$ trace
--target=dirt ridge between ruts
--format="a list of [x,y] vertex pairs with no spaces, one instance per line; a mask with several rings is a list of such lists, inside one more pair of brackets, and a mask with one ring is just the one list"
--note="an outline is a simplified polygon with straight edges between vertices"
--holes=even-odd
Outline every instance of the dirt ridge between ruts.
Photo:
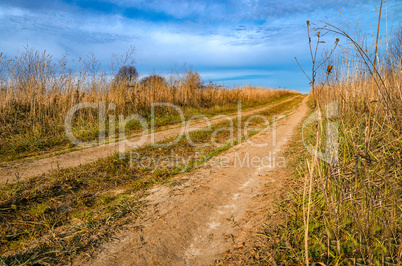
[[[231,148],[223,154],[215,158],[215,162],[224,157],[229,158],[228,167],[203,167],[183,176],[177,177],[176,181],[182,185],[171,187],[164,185],[155,186],[146,197],[147,205],[144,211],[144,218],[134,223],[117,235],[117,240],[113,240],[103,245],[99,249],[89,261],[85,257],[80,257],[75,260],[74,265],[204,265],[211,265],[225,253],[230,247],[238,245],[242,239],[241,235],[246,231],[258,226],[254,220],[246,219],[255,209],[255,198],[264,191],[263,186],[268,185],[274,197],[283,186],[281,178],[273,176],[274,168],[266,165],[249,165],[245,167],[240,167],[240,163],[236,166],[236,158],[244,159],[244,156],[264,158],[270,155],[279,156],[296,129],[308,112],[306,97],[299,107],[286,117],[275,124],[276,132],[265,130],[249,139],[254,143],[264,143],[268,140],[276,139],[275,144],[268,147],[257,147],[246,142]],[[271,205],[266,208],[272,207],[276,199],[272,199]]]
[[[133,142],[138,142],[141,137],[136,137],[129,139],[103,145],[75,151],[47,158],[30,161],[14,162],[0,167],[0,184],[5,183],[13,182],[17,180],[23,180],[32,177],[41,175],[57,169],[61,169],[88,164],[107,157],[119,151],[119,145],[124,144],[125,151],[131,150],[151,144],[151,134],[146,134],[147,140],[140,145],[133,145]],[[181,135],[182,128],[178,127],[154,133],[154,142],[158,142],[173,137]],[[291,101],[293,99],[299,96],[295,96],[280,102],[256,109],[240,113],[243,116],[252,115],[274,107],[285,102]],[[207,122],[202,122],[200,123],[196,123],[187,128],[186,132],[194,131],[208,126]],[[211,125],[217,124],[226,120],[227,120],[227,116],[210,121]],[[232,119],[238,117],[238,115],[228,116]]]

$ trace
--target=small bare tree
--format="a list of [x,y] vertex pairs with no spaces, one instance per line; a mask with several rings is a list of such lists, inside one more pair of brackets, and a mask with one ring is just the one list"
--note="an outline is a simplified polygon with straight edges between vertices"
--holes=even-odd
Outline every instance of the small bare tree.
[[134,81],[138,78],[139,75],[136,68],[133,66],[122,66],[119,70],[115,78],[116,82],[125,82],[130,83]]

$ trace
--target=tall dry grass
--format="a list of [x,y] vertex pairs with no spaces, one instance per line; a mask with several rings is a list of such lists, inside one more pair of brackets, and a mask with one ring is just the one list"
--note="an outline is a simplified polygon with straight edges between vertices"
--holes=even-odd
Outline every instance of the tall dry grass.
[[[321,161],[315,169],[311,169],[315,177],[314,191],[323,197],[317,203],[312,211],[313,219],[318,219],[322,221],[321,240],[310,239],[312,247],[317,248],[323,238],[334,244],[332,259],[338,259],[343,253],[342,264],[359,262],[364,265],[394,263],[388,265],[396,265],[401,262],[402,240],[402,135],[401,127],[402,115],[402,86],[401,69],[387,69],[380,67],[379,72],[385,84],[384,89],[372,83],[372,78],[368,76],[362,76],[357,66],[353,76],[343,77],[337,81],[330,84],[325,84],[316,88],[315,99],[324,106],[328,103],[338,100],[339,106],[339,165],[333,167]],[[318,126],[319,130],[319,142],[324,147],[326,139],[325,120],[322,126]],[[374,98],[371,113],[371,121],[368,129],[370,100],[373,85],[374,87]],[[320,207],[321,202],[325,204],[324,210]],[[321,211],[327,212],[324,216]]]
[[[309,262],[322,262],[328,265],[400,265],[402,261],[402,79],[402,68],[401,59],[382,47],[377,47],[378,36],[371,49],[375,51],[373,55],[367,53],[370,47],[352,38],[344,31],[328,24],[322,29],[337,34],[351,42],[353,46],[340,51],[340,56],[330,68],[328,63],[322,67],[321,76],[310,93],[316,108],[325,113],[325,106],[333,102],[337,103],[338,115],[315,124],[311,130],[310,141],[325,149],[327,138],[327,124],[332,121],[337,121],[339,138],[338,142],[339,162],[334,165],[315,159],[311,163],[305,162],[304,175],[313,177],[305,182],[305,186],[310,189],[308,202],[304,199],[298,206],[308,207],[308,216],[311,222],[304,226],[306,234],[304,238],[306,242],[300,253]],[[298,217],[292,222],[293,226],[301,223]],[[384,52],[377,55],[377,48]]]
[[[211,114],[219,112],[235,110],[235,104],[241,100],[244,106],[256,106],[293,93],[287,90],[273,89],[272,90],[249,87],[227,89],[213,84],[205,85],[198,73],[190,71],[173,73],[167,78],[149,78],[142,82],[138,81],[130,82],[112,77],[116,74],[103,71],[100,64],[93,55],[84,60],[70,62],[66,56],[59,60],[55,60],[46,52],[41,53],[27,47],[18,57],[8,57],[0,53],[0,152],[2,160],[9,160],[34,154],[46,150],[64,147],[71,147],[64,133],[64,120],[69,109],[74,105],[85,102],[101,102],[116,104],[115,110],[108,110],[107,115],[122,115],[126,116],[135,113],[149,119],[152,103],[167,102],[181,107],[187,117],[199,113]],[[94,140],[98,135],[98,116],[96,110],[87,109],[78,113],[74,119],[74,133],[80,140]],[[157,125],[177,123],[179,118],[175,110],[167,108],[157,108]],[[131,125],[128,131],[137,129],[138,125]],[[76,65],[74,69],[69,68],[69,65]],[[114,63],[114,68],[120,67]]]

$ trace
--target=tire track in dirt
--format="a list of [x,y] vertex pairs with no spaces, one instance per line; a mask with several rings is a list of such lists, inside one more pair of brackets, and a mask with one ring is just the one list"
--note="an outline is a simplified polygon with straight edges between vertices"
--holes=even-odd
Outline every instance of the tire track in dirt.
[[[239,245],[245,232],[258,225],[254,219],[246,219],[256,208],[254,199],[261,193],[264,184],[268,185],[273,198],[281,188],[283,179],[272,175],[274,167],[267,164],[240,164],[245,157],[254,158],[264,158],[271,155],[279,156],[298,125],[307,114],[308,110],[306,97],[298,108],[287,117],[276,123],[276,133],[265,130],[249,139],[254,143],[264,143],[268,140],[276,139],[276,144],[268,147],[257,147],[246,142],[232,148],[214,159],[229,158],[227,167],[214,167],[200,168],[174,180],[182,185],[171,187],[161,185],[154,187],[146,198],[147,204],[143,220],[134,223],[117,235],[117,239],[104,244],[90,260],[80,257],[72,264],[79,265],[203,265],[213,264],[215,260],[222,258],[223,254],[232,246]],[[276,199],[272,198],[272,206]]]
[[[13,182],[17,180],[23,180],[34,176],[38,176],[51,171],[65,168],[74,167],[91,163],[114,154],[119,151],[119,145],[123,144],[125,148],[125,151],[131,150],[151,144],[151,134],[145,134],[146,141],[140,145],[135,145],[142,137],[137,137],[122,141],[103,145],[71,152],[47,158],[31,161],[23,161],[11,163],[0,167],[0,184],[9,182]],[[181,127],[180,127],[154,133],[154,142],[162,141],[166,139],[184,134]],[[299,96],[296,96],[283,101],[261,108],[240,113],[243,116],[252,115],[274,107],[285,102],[289,101]],[[186,132],[194,131],[208,126],[207,122],[202,122],[200,123],[196,123],[187,128]],[[225,121],[227,117],[225,118],[220,118],[210,121],[212,125]],[[238,115],[228,116],[232,119],[238,117]]]

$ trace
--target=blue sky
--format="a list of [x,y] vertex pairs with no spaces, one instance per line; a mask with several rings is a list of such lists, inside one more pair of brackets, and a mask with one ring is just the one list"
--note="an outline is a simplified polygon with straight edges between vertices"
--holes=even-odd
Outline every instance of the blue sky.
[[[91,51],[104,66],[110,65],[110,58],[113,53],[123,54],[133,44],[136,49],[135,57],[137,70],[143,75],[155,72],[160,73],[168,73],[176,66],[186,65],[199,72],[205,80],[219,81],[229,85],[242,85],[249,84],[257,86],[283,87],[308,92],[308,82],[296,64],[294,57],[298,58],[304,68],[310,69],[308,46],[306,34],[306,20],[318,23],[321,19],[345,28],[345,21],[353,27],[358,23],[360,28],[370,35],[375,30],[377,13],[380,1],[360,0],[315,0],[311,1],[287,0],[280,1],[242,0],[206,1],[172,0],[159,1],[151,0],[107,0],[101,1],[83,0],[39,0],[0,0],[0,50],[9,55],[14,55],[26,45],[42,51],[46,50],[57,58],[67,52],[71,58],[85,57]],[[389,31],[402,20],[402,4],[400,0],[388,0],[384,5],[382,33]]]

